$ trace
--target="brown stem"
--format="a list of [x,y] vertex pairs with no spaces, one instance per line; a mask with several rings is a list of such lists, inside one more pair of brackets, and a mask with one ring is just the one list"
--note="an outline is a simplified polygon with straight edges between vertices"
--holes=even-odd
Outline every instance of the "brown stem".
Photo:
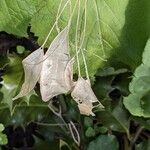
[[129,150],[132,150],[134,145],[135,145],[136,142],[143,129],[143,126],[138,128],[136,133],[135,134],[135,135],[132,139],[130,143]]
[[129,146],[129,144],[128,139],[126,135],[123,135],[124,145],[124,150],[128,150]]

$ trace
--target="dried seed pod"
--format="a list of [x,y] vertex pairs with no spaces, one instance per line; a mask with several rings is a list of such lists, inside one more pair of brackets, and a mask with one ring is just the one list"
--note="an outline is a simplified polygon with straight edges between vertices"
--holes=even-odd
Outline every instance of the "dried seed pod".
[[25,80],[22,86],[20,93],[15,97],[12,99],[14,100],[27,95],[32,89],[33,91],[33,89],[38,81],[39,80],[42,67],[42,63],[44,54],[43,48],[40,47],[40,48],[36,50],[23,60],[22,62],[25,74]]
[[71,94],[71,95],[73,98],[78,104],[79,109],[81,114],[90,115],[94,116],[94,113],[92,111],[93,107],[93,103],[96,102],[98,102],[98,100],[95,95],[90,85],[89,81],[86,80],[81,77],[77,80],[77,81],[75,86]]
[[72,76],[70,59],[68,41],[68,28],[65,28],[62,32],[61,31],[53,41],[47,51],[44,57],[45,57],[45,59],[43,63],[40,79],[40,87],[42,99],[43,101],[47,101],[51,99],[51,98],[60,94],[67,93],[71,88],[71,82]]

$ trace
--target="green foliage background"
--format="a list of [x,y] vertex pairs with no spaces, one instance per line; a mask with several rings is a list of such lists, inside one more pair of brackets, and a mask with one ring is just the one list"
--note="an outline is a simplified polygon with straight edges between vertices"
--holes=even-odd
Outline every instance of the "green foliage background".
[[[87,144],[83,144],[84,149],[87,145],[88,150],[97,149],[100,147],[104,147],[103,149],[117,150],[119,146],[114,133],[112,132],[125,133],[130,141],[132,137],[129,130],[131,120],[137,122],[146,129],[150,129],[150,74],[150,66],[149,62],[150,50],[150,0],[87,0],[87,23],[84,43],[82,47],[86,49],[85,53],[88,69],[93,85],[93,89],[96,95],[106,108],[105,111],[97,111],[95,118],[89,117],[81,116],[75,104],[69,96],[63,96],[63,114],[66,120],[73,120],[82,126],[81,135],[82,142]],[[1,57],[0,67],[6,70],[2,77],[0,93],[1,102],[0,109],[1,116],[0,121],[6,126],[11,124],[16,125],[26,124],[32,121],[52,123],[61,123],[56,116],[52,114],[48,108],[46,103],[42,102],[40,97],[38,91],[31,93],[28,97],[24,97],[17,101],[13,102],[12,99],[18,92],[23,81],[24,76],[21,61],[30,53],[26,51],[22,54],[10,54],[6,57]],[[38,44],[41,45],[44,41],[48,33],[55,21],[60,0],[0,0],[0,31],[5,31],[20,37],[28,37],[27,30],[29,23],[31,26],[31,30],[38,38]],[[67,137],[68,133],[59,127],[42,127],[38,130],[47,138],[44,144],[50,145],[54,143],[54,138],[55,132],[57,132],[64,137],[64,141],[68,143],[69,147],[74,147],[71,137]],[[74,56],[75,52],[75,38],[76,22],[78,11],[78,7],[74,14],[69,35],[71,55]],[[61,31],[67,24],[70,16],[70,8],[68,4],[58,21],[58,26]],[[85,9],[84,4],[85,0],[81,1],[81,7],[79,24],[81,34],[83,30],[84,18]],[[57,34],[56,27],[50,36],[47,45],[47,48]],[[119,91],[122,96],[115,98],[110,96],[114,91]],[[84,66],[82,58],[80,59],[82,75],[85,76]],[[148,142],[148,140],[136,145],[137,150],[141,149],[144,142]],[[43,142],[36,139],[35,147]],[[64,6],[67,0],[62,0],[62,6],[60,9]],[[74,7],[76,0],[71,0],[72,4],[72,7]],[[56,140],[56,145],[61,143]],[[97,124],[92,123],[96,120]],[[102,144],[105,140],[106,145]],[[61,97],[57,98],[62,101]],[[75,66],[75,74],[77,72]]]

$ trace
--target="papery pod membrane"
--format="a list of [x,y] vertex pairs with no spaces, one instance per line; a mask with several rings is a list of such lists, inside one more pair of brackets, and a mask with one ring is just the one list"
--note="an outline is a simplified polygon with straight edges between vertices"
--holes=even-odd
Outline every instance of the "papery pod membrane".
[[47,101],[56,96],[60,94],[67,93],[71,88],[71,77],[72,79],[71,67],[69,51],[68,38],[68,29],[67,27],[62,31],[61,31],[53,41],[47,51],[44,57],[44,60],[41,73],[40,82],[40,88],[42,99],[43,101]]
[[25,74],[25,80],[22,86],[20,93],[15,97],[12,99],[14,100],[27,95],[28,93],[32,91],[38,81],[39,80],[42,67],[43,59],[44,55],[44,51],[43,48],[40,47],[40,48],[36,50],[24,59],[22,62]]
[[[78,107],[80,111],[81,114],[84,114],[89,116],[90,115],[94,116],[94,112],[93,114],[92,109],[94,108],[93,104],[94,102],[98,102],[98,100],[95,95],[89,83],[90,82],[86,80],[81,77],[77,80],[77,81],[75,86],[71,94],[71,95],[76,102],[78,103]],[[103,107],[102,104],[101,106]]]

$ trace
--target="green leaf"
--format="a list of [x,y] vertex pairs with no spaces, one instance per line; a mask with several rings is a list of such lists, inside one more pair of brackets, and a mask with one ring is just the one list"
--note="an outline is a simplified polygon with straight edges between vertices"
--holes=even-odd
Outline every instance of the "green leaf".
[[[129,0],[128,3],[125,14],[125,25],[124,25],[120,39],[121,42],[120,47],[117,52],[119,57],[117,59],[127,65],[131,67],[129,68],[135,69],[141,62],[141,56],[146,43],[148,38],[150,34],[150,27],[149,29],[150,23],[149,19],[150,17],[150,11],[149,7],[150,5],[150,1],[148,0],[138,1],[140,0]],[[113,54],[112,57],[115,57],[116,55],[117,54]],[[141,15],[142,13],[142,17]]]
[[[1,122],[6,125],[12,124],[17,125],[19,125],[24,124],[28,122],[35,121],[39,122],[46,117],[48,117],[47,114],[51,114],[49,109],[48,108],[47,104],[43,102],[42,101],[38,96],[34,95],[33,94],[30,98],[30,102],[28,105],[26,102],[20,101],[20,103],[15,105],[14,110],[12,116],[9,112],[9,106],[7,105],[0,105],[0,117],[1,115],[0,122]],[[48,120],[50,120],[49,118]]]
[[[42,6],[39,5],[38,12],[32,17],[31,24],[31,29],[35,34],[35,35],[39,37],[38,40],[39,44],[43,44],[44,41],[47,36],[49,31],[53,25],[55,21],[57,13],[58,8],[60,3],[60,0],[54,0],[56,1],[50,0],[45,0],[44,2],[43,0],[41,4]],[[51,43],[52,41],[57,34],[56,30],[55,29],[55,33],[54,33],[50,36],[48,45],[50,45],[50,41]],[[66,1],[67,0],[64,0],[62,5],[64,5]],[[61,23],[61,28],[62,30],[64,26],[65,27],[64,25],[63,27]],[[64,20],[64,18],[61,18],[61,20]],[[64,15],[65,17],[65,14]],[[62,21],[61,22],[62,24]]]
[[22,62],[21,64],[22,59],[16,55],[12,56],[10,56],[9,59],[10,60],[8,68],[7,68],[5,73],[2,77],[3,81],[0,83],[2,84],[2,88],[0,90],[1,93],[3,94],[2,103],[5,103],[9,105],[10,110],[11,112],[13,107],[13,103],[12,99],[17,93],[17,91],[19,87],[22,82],[23,78],[23,73]]
[[98,128],[100,133],[104,134],[105,133],[108,131],[108,128],[107,128],[103,126]]
[[[141,55],[148,36],[150,32],[149,28],[149,11],[148,7],[150,3],[148,0],[141,1],[135,0],[131,1],[125,0],[122,3],[118,0],[100,0],[102,1],[94,0],[93,1],[87,0],[87,23],[85,31],[85,39],[82,47],[86,49],[85,54],[87,62],[87,65],[89,69],[89,73],[91,76],[95,74],[96,70],[100,67],[102,68],[104,64],[109,64],[101,59],[108,59],[111,64],[114,65],[120,66],[120,61],[123,64],[127,65],[133,69],[138,65],[141,59]],[[45,0],[44,5],[36,14],[32,19],[31,23],[32,25],[32,30],[39,38],[39,43],[42,44],[49,31],[53,25],[56,19],[56,16],[60,1]],[[70,42],[72,54],[73,56],[75,53],[75,39],[76,21],[79,8],[76,8],[73,18],[70,35]],[[66,8],[58,21],[58,26],[61,31],[67,23],[69,18],[68,11],[70,11],[70,6],[66,7]],[[84,3],[82,0],[81,5],[81,9],[79,23],[81,33],[79,33],[80,38],[83,31],[84,23]],[[84,67],[83,60],[80,54],[80,59],[81,71],[84,76]],[[55,37],[57,33],[56,28],[49,38],[49,43]],[[61,11],[66,2],[64,0],[60,10]],[[75,0],[72,0],[72,7],[75,4]],[[141,14],[144,16],[141,19]],[[77,67],[75,71],[77,73]]]
[[[0,90],[3,96],[2,95],[1,103],[3,103],[8,105],[11,112],[12,114],[13,112],[13,102],[12,98],[14,98],[17,94],[24,79],[23,77],[24,73],[22,66],[22,58],[15,54],[8,57],[9,58],[9,62],[5,68],[6,71],[2,77],[3,80],[1,82],[2,88]],[[21,100],[26,102],[28,105],[31,95],[35,94],[35,92],[33,91],[31,91],[28,95],[22,98]]]
[[[98,68],[101,68],[105,65],[111,63],[111,65],[119,66],[122,64],[128,65],[131,69],[135,69],[141,60],[141,54],[150,32],[149,26],[150,24],[149,19],[150,15],[150,11],[149,7],[150,1],[148,0],[138,1],[140,0],[131,0],[133,1],[125,0],[121,2],[118,0],[92,0],[94,1],[87,0],[87,16],[85,34],[85,38],[82,49],[86,49],[84,52],[86,57],[89,73],[92,77],[95,74]],[[1,0],[0,3],[0,31],[4,31],[15,34],[15,35],[26,36],[27,25],[31,24],[31,29],[39,38],[38,40],[39,44],[42,44],[46,37],[49,31],[53,25],[56,19],[58,9],[60,4],[60,0],[44,0],[46,1],[38,0],[26,0],[22,1],[18,0],[11,1],[7,0]],[[71,0],[72,4],[72,7],[70,7],[69,2],[58,21],[58,27],[61,31],[67,24],[76,2],[76,0]],[[76,21],[79,10],[78,5],[74,13],[70,33],[70,45],[72,53],[73,57],[75,53],[75,41]],[[86,1],[81,1],[81,10],[80,14],[79,23],[80,31],[78,40],[80,39],[83,32],[84,24],[84,11],[85,13],[84,2]],[[80,59],[81,71],[83,75],[85,75],[84,64],[82,58],[80,54]],[[58,33],[55,28],[49,39],[48,43],[50,43]],[[67,1],[68,0],[63,0],[60,8],[60,12]],[[109,60],[106,62],[100,58]],[[75,67],[75,73],[77,73],[77,67]]]
[[85,117],[84,120],[84,126],[87,127],[91,127],[93,124],[93,120],[89,117]]
[[132,116],[132,118],[131,119],[136,121],[136,122],[140,123],[140,125],[144,127],[146,129],[150,130],[150,119],[147,119],[142,117],[138,117]]
[[98,149],[107,150],[119,150],[119,145],[117,140],[115,136],[113,135],[100,135],[97,139],[91,142],[90,143],[87,149],[88,150],[100,150]]
[[3,124],[0,124],[0,145],[4,145],[8,143],[8,140],[6,135],[1,132],[5,129],[4,128]]
[[108,59],[110,58],[112,54],[116,53],[116,49],[119,48],[120,42],[120,38],[119,40],[122,30],[122,29],[125,23],[125,15],[124,17],[125,12],[128,2],[128,0],[124,0],[121,4],[119,0],[100,0],[102,1],[96,0],[92,0],[94,1],[88,1],[87,8],[87,20],[86,37],[84,45],[87,50],[85,53],[88,61],[87,64],[90,69],[88,70],[93,73],[99,68],[103,66],[103,65],[107,63],[94,55],[95,54],[99,56],[104,59]]
[[146,140],[144,140],[144,141],[140,143],[135,146],[135,150],[149,150],[150,146],[150,139]]
[[8,63],[8,58],[4,56],[0,56],[0,61],[1,59],[0,64],[0,70],[4,68],[5,68],[5,67]]
[[99,99],[103,99],[107,97],[108,97],[108,95],[113,89],[113,87],[111,85],[113,78],[112,76],[108,77],[105,77],[97,78],[97,80],[96,80],[94,85],[93,88],[94,91],[96,95]]
[[129,96],[124,98],[124,104],[125,106],[129,111],[132,115],[141,117],[141,116],[146,118],[150,117],[150,102],[149,100],[150,96],[149,91],[150,93],[150,65],[148,60],[150,55],[150,38],[147,43],[144,51],[143,56],[142,62],[143,62],[135,71],[134,76],[131,83],[130,84],[129,89],[131,93]]
[[19,54],[23,54],[25,52],[25,48],[21,46],[17,46],[17,53]]
[[124,68],[116,70],[112,67],[107,67],[109,68],[105,68],[99,69],[97,73],[96,74],[96,75],[101,77],[106,76],[111,76],[120,74],[125,73],[129,70],[125,69],[122,69]]
[[72,140],[71,135],[68,135],[68,129],[67,129],[61,124],[65,124],[55,115],[54,115],[48,107],[48,104],[42,101],[38,96],[34,95],[32,95],[30,99],[30,101],[29,105],[24,102],[20,102],[20,104],[17,104],[12,115],[9,112],[8,106],[6,105],[0,105],[0,122],[1,122],[6,126],[12,125],[15,126],[25,126],[31,122],[36,123],[38,127],[38,133],[42,135],[46,140],[46,141],[54,143],[53,142],[57,136],[65,137],[68,143],[69,139],[72,143]]
[[45,150],[49,149],[54,150],[59,149],[59,142],[60,141],[56,140],[52,142],[50,142],[43,140],[40,139],[36,137],[33,139],[35,139],[35,143],[33,148],[31,149],[36,150],[42,150],[40,149]]
[[64,141],[60,139],[59,144],[59,149],[62,150],[71,150],[71,147]]
[[129,117],[127,113],[123,107],[121,103],[120,103],[111,111],[109,110],[98,112],[98,116],[99,120],[101,120],[104,126],[105,126],[110,129],[114,131],[122,132],[126,132],[129,137],[129,130],[128,132],[129,126]]
[[4,128],[3,124],[0,124],[0,131],[1,133],[4,129]]
[[95,134],[95,130],[91,127],[88,127],[85,133],[86,137],[94,137],[96,133]]
[[1,133],[0,134],[0,145],[6,145],[8,142],[7,136],[5,134]]
[[6,0],[1,0],[0,3],[0,31],[6,31],[6,32],[21,36],[26,36],[27,34],[27,28],[29,25],[31,19],[35,12],[37,11],[36,8],[37,1],[33,0],[12,0],[14,1]]
[[[122,29],[125,23],[125,12],[128,2],[128,0],[124,0],[121,4],[119,0],[104,1],[104,0],[100,1],[94,0],[92,1],[88,0],[87,3],[87,23],[84,43],[82,47],[86,49],[85,54],[87,62],[87,66],[90,68],[89,71],[90,75],[94,75],[97,69],[103,65],[105,63],[103,59],[107,59],[110,58],[111,54],[114,53],[116,48],[118,48],[120,43],[119,38],[121,34]],[[45,6],[38,11],[37,14],[33,17],[31,22],[32,26],[32,30],[39,38],[39,43],[42,44],[49,31],[53,25],[56,19],[57,10],[59,5],[60,1],[58,1],[46,0],[45,2],[44,0]],[[76,8],[73,18],[70,35],[70,40],[72,52],[72,56],[73,55],[75,54],[75,41],[76,21],[79,8]],[[69,11],[70,7],[66,7],[66,8],[60,19],[58,21],[59,28],[62,29],[66,25],[69,18],[67,12]],[[81,8],[79,24],[81,32],[83,32],[84,16],[84,1],[82,1],[81,4]],[[83,61],[81,56],[80,59],[82,74],[86,74],[84,72],[84,66]],[[51,40],[56,36],[57,32],[55,29],[54,31],[50,37],[49,41],[53,41]],[[72,0],[73,7],[76,1]],[[62,4],[63,7],[66,1]],[[78,35],[81,37],[81,34]],[[98,55],[98,57],[95,56]]]

